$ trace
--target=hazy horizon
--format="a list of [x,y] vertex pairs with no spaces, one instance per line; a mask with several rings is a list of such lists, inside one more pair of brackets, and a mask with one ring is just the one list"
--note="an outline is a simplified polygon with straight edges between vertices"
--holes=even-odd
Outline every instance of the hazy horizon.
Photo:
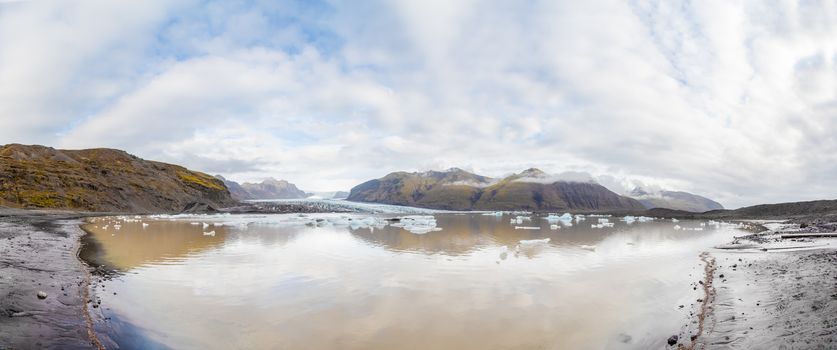
[[837,198],[837,117],[837,25],[835,3],[784,2],[780,3],[708,1],[698,2],[543,1],[503,3],[427,1],[236,1],[118,1],[0,1],[0,143],[40,144],[58,148],[114,147],[147,159],[170,162],[244,183],[271,177],[287,180],[308,191],[345,191],[362,182],[396,171],[440,170],[456,167],[494,178],[535,167],[552,174],[585,172],[612,190],[640,185],[695,193],[734,208],[756,204]]

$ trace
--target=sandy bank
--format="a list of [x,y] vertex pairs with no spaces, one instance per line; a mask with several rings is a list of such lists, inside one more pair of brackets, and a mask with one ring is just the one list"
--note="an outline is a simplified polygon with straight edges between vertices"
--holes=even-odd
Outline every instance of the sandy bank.
[[729,245],[711,252],[717,263],[713,275],[714,295],[705,322],[707,327],[694,348],[703,349],[830,349],[837,347],[837,238],[782,239],[781,235],[799,231],[810,232],[810,228],[799,229],[798,225],[774,225],[771,231],[740,237]]

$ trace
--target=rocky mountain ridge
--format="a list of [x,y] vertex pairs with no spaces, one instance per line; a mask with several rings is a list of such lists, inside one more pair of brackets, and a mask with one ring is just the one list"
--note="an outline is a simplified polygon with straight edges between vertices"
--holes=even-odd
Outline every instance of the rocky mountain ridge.
[[38,208],[112,212],[179,212],[191,208],[221,208],[236,204],[223,182],[209,175],[176,165],[142,159],[121,150],[102,148],[78,150],[62,150],[36,145],[9,144],[0,146],[0,206],[16,208]]
[[267,178],[259,183],[250,183],[246,182],[240,184],[234,181],[226,179],[219,175],[215,175],[219,180],[223,181],[225,185],[229,188],[234,199],[239,200],[276,199],[299,199],[308,197],[307,193],[299,189],[293,184],[285,180],[277,180],[273,178]]
[[446,171],[406,172],[394,172],[383,177],[362,183],[351,190],[348,200],[355,201],[402,205],[449,210],[508,210],[559,211],[563,210],[604,211],[639,210],[645,209],[643,205],[634,199],[619,195],[594,182],[556,180],[541,170],[533,168],[500,179],[496,179],[471,173],[458,168],[452,168]]
[[675,191],[663,190],[653,191],[645,189],[641,187],[635,187],[628,195],[643,204],[647,209],[662,208],[699,213],[714,210],[724,209],[723,205],[708,198],[690,193],[681,191]]

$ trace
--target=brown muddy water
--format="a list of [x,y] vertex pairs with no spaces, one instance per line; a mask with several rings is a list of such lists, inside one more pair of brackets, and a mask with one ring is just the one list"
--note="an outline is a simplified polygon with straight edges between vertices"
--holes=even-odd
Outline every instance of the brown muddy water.
[[[96,309],[98,334],[109,347],[155,349],[635,349],[664,348],[669,335],[687,333],[702,291],[694,287],[704,271],[698,254],[741,233],[733,227],[664,220],[628,223],[609,217],[614,227],[593,228],[597,217],[550,229],[550,223],[536,216],[522,224],[510,223],[511,215],[491,216],[476,214],[435,214],[436,230],[397,227],[381,220],[396,215],[378,215],[375,219],[334,214],[301,217],[297,215],[178,216],[99,218],[83,227],[89,232],[82,256],[93,264],[103,264],[117,272],[113,278],[104,278],[94,291],[102,305]],[[685,228],[698,228],[702,231],[675,229],[675,225]]]

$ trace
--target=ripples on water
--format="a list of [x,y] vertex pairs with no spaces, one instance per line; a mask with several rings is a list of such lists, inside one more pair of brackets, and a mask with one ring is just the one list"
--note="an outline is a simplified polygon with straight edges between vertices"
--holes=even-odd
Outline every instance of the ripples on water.
[[[694,231],[675,230],[671,220],[629,224],[612,219],[614,228],[591,228],[587,221],[552,231],[548,222],[534,216],[530,224],[540,230],[516,230],[507,216],[498,217],[473,214],[436,214],[439,231],[418,235],[398,227],[309,226],[296,224],[294,215],[149,218],[128,219],[115,231],[113,218],[102,218],[84,227],[92,233],[86,254],[123,273],[99,287],[97,293],[102,300],[100,331],[121,347],[199,349],[262,348],[301,349],[377,349],[636,348],[663,347],[668,336],[679,332],[689,320],[689,306],[701,295],[689,286],[701,277],[698,254],[712,245],[728,241],[736,230],[725,227]],[[679,222],[680,227],[700,227],[700,222]]]

